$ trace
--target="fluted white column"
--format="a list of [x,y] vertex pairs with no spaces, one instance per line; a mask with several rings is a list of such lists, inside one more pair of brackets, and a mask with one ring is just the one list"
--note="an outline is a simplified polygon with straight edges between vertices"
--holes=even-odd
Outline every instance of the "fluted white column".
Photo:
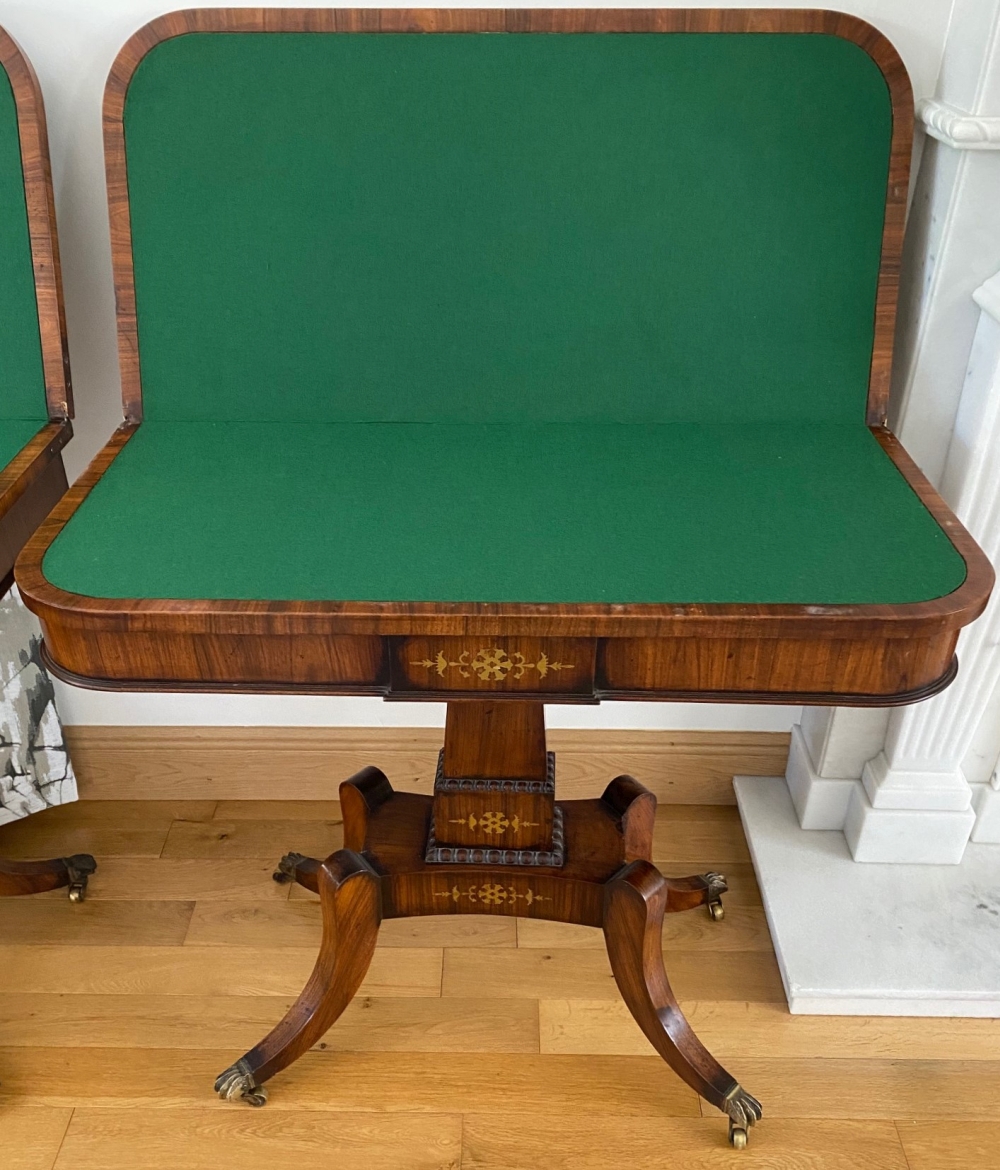
[[[958,650],[960,669],[956,681],[941,694],[925,702],[894,711],[889,718],[885,746],[864,768],[861,785],[852,790],[844,830],[856,861],[959,863],[976,821],[971,791],[961,765],[1000,679],[1000,589],[994,593],[984,614],[960,636]],[[974,293],[981,310],[964,390],[942,480],[942,492],[994,564],[1000,562],[1000,272]]]

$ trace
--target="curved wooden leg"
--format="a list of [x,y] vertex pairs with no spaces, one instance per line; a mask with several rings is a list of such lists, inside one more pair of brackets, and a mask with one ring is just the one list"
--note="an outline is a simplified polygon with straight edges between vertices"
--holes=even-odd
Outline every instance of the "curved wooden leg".
[[728,889],[726,878],[721,873],[709,872],[704,874],[681,878],[664,878],[667,890],[666,913],[681,912],[703,905],[707,907],[710,916],[717,921],[725,917],[721,897]]
[[367,972],[375,947],[381,916],[380,880],[377,874],[361,856],[348,850],[339,850],[319,865],[316,874],[323,916],[323,936],[315,967],[302,993],[276,1027],[257,1045],[217,1078],[214,1088],[224,1100],[245,1100],[254,1105],[263,1105],[267,1099],[262,1083],[290,1064],[319,1040],[347,1007]]
[[64,858],[25,862],[0,860],[0,896],[17,896],[44,892],[69,886],[69,901],[82,902],[85,897],[89,876],[96,871],[96,860],[87,853]]
[[628,865],[607,883],[605,890],[604,934],[615,979],[628,1008],[648,1039],[676,1073],[707,1100],[727,1114],[730,1120],[730,1142],[739,1148],[745,1147],[748,1129],[761,1117],[761,1106],[718,1063],[698,1039],[681,1012],[669,984],[663,964],[661,944],[662,923],[668,900],[668,884],[652,864],[639,860]]

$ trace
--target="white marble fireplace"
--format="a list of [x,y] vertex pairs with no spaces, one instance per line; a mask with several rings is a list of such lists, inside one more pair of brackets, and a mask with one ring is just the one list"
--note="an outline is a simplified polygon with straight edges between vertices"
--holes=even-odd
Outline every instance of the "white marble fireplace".
[[[981,618],[962,633],[958,646],[959,675],[946,692],[919,704],[893,710],[806,708],[794,731],[785,779],[736,778],[736,789],[792,1011],[825,1013],[1000,1015],[1000,588]],[[926,134],[910,206],[899,326],[893,428],[996,566],[1000,562],[1000,0],[955,0],[936,98],[919,104],[917,117]]]

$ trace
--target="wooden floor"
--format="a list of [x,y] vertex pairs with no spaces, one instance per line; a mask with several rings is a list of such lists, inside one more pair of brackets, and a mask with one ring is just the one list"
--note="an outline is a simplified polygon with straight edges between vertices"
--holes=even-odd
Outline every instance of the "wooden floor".
[[288,849],[324,856],[341,842],[335,802],[89,802],[58,809],[0,829],[0,855],[29,858],[91,850],[100,866],[85,905],[69,905],[64,893],[0,901],[0,1166],[5,1170],[264,1170],[298,1164],[341,1170],[703,1170],[724,1166],[786,1170],[981,1170],[1000,1166],[1000,1146],[993,1128],[1000,1071],[1000,1021],[789,1017],[738,815],[732,807],[675,805],[661,808],[654,852],[664,871],[680,874],[720,868],[731,878],[724,922],[714,924],[702,910],[669,917],[664,936],[668,972],[690,1020],[715,1054],[764,1104],[765,1116],[743,1154],[727,1147],[725,1119],[698,1099],[651,1051],[621,1005],[598,931],[533,921],[469,916],[388,922],[362,993],[319,1046],[270,1083],[271,1101],[263,1110],[220,1103],[212,1094],[213,1078],[276,1023],[309,974],[319,937],[319,903],[302,889],[277,886],[270,878],[276,859]]

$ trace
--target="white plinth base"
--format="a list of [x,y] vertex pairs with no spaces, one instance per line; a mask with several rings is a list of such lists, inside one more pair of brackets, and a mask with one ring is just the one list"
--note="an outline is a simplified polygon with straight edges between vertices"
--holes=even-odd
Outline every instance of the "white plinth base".
[[804,1014],[951,1016],[1000,1017],[1000,871],[994,846],[969,844],[962,866],[861,865],[853,861],[841,831],[802,831],[783,778],[736,777],[736,792],[791,1012]]
[[[976,814],[971,806],[962,811],[934,809],[918,810],[907,808],[877,808],[872,806],[863,785],[856,783],[852,787],[843,829],[845,838],[855,862],[942,865],[958,865],[962,862],[967,843],[976,821]],[[970,799],[966,784],[966,800]]]

